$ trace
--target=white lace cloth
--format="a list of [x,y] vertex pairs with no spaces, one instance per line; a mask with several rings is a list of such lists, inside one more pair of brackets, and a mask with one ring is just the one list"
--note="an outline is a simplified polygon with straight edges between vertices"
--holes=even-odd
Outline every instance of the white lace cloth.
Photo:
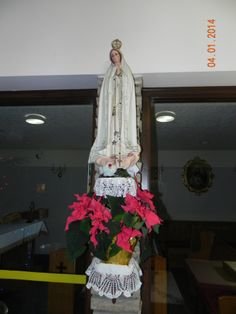
[[127,193],[136,197],[137,187],[136,183],[134,179],[130,177],[126,178],[122,177],[112,177],[108,178],[97,178],[94,187],[94,192],[99,196],[105,196],[107,195],[117,197],[125,197]]
[[140,289],[141,285],[140,276],[143,274],[137,262],[134,258],[131,258],[129,265],[124,265],[110,264],[104,263],[98,258],[94,257],[91,264],[86,271],[86,274],[89,276],[88,281],[86,286],[88,289],[92,288],[101,296],[105,296],[111,299],[116,299],[123,294],[126,297],[131,297],[132,293]]

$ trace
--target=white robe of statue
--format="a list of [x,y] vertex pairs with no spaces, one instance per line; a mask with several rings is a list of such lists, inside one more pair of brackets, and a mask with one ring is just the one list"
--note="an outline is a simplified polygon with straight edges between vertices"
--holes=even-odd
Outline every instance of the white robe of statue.
[[100,168],[100,172],[103,173],[109,167],[114,170],[118,168],[123,168],[135,173],[137,168],[136,163],[139,159],[140,147],[137,142],[136,111],[135,88],[133,75],[123,56],[119,50],[112,49],[110,55],[112,63],[105,74],[100,93],[98,114],[97,135],[95,141],[91,149],[89,157],[89,163],[94,163]]

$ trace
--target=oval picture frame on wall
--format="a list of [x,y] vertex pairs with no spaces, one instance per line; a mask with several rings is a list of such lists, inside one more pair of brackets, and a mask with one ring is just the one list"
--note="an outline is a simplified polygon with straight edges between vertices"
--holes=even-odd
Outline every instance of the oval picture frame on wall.
[[197,194],[198,196],[199,194],[207,192],[212,185],[212,180],[213,182],[214,175],[212,172],[212,168],[208,163],[208,162],[198,157],[193,158],[193,159],[188,161],[183,168],[183,172],[182,176],[184,185],[188,188],[188,190]]

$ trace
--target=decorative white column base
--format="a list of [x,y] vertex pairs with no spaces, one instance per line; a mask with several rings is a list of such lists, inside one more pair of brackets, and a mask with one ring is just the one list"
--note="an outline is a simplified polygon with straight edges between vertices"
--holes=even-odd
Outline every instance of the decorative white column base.
[[114,304],[113,304],[111,300],[103,296],[103,297],[99,296],[96,292],[92,290],[91,303],[91,309],[93,310],[93,314],[112,314],[116,313],[133,314],[141,314],[141,305],[140,290],[136,292],[130,297],[129,298],[122,296],[119,297]]
[[86,274],[89,276],[88,281],[86,286],[89,290],[91,288],[100,296],[104,296],[110,299],[116,299],[123,295],[127,298],[131,297],[133,293],[139,290],[141,286],[140,276],[143,274],[136,260],[132,257],[130,260],[129,265],[108,264],[95,257],[94,257],[91,264],[86,271]]

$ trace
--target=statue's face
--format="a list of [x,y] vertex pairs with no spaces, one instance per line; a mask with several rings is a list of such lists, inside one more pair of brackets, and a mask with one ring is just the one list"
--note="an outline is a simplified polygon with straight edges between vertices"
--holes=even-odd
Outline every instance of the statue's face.
[[119,64],[121,62],[121,58],[119,52],[115,50],[112,50],[110,55],[112,63],[115,64]]

